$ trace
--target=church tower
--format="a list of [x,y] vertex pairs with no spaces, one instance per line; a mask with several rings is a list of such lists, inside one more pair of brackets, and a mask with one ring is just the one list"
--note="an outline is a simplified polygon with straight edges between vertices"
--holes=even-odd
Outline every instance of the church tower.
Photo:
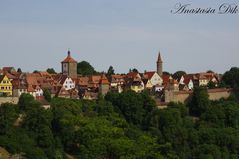
[[161,58],[160,51],[158,54],[158,58],[156,63],[157,65],[157,72],[159,75],[160,76],[164,75],[163,74],[163,62]]
[[77,61],[72,58],[71,55],[70,51],[68,49],[68,54],[66,58],[61,62],[62,66],[62,74],[65,75],[66,75],[72,78],[77,78]]

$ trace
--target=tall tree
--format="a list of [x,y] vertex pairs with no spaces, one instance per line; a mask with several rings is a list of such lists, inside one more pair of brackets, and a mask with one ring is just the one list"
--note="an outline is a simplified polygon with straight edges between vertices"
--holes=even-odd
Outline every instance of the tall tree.
[[21,68],[18,68],[17,71],[18,73],[22,73],[22,72]]
[[206,88],[202,87],[196,87],[193,92],[193,94],[190,102],[188,103],[190,114],[195,116],[199,116],[204,112],[206,111],[210,104],[209,97],[208,93]]
[[49,102],[51,101],[51,94],[49,90],[47,89],[46,88],[43,92],[43,95],[45,99]]
[[55,70],[53,69],[55,68],[48,68],[46,71],[50,74],[56,74]]
[[186,74],[186,72],[184,71],[178,71],[174,73],[173,76],[174,79],[180,79],[181,77],[182,76]]
[[96,73],[95,69],[94,68],[89,62],[85,61],[82,61],[78,63],[77,66],[77,73],[83,75],[92,75]]
[[107,76],[111,76],[111,75],[115,74],[114,71],[113,65],[112,67],[111,65],[108,69],[107,74]]
[[226,85],[228,85],[233,88],[238,88],[239,86],[239,68],[237,67],[232,67],[230,70],[224,73],[222,80]]

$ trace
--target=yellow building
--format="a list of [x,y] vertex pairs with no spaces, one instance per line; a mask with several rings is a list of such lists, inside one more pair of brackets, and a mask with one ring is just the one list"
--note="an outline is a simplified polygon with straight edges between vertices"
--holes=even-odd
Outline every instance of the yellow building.
[[0,96],[12,96],[12,84],[9,79],[6,75],[0,75]]

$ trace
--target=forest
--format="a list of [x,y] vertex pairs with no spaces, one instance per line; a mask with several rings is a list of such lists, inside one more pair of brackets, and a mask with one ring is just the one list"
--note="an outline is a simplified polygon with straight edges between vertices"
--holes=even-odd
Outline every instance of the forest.
[[[19,100],[18,104],[5,103],[0,106],[0,146],[12,154],[19,154],[21,158],[32,159],[140,159],[239,159],[239,108],[238,93],[233,94],[227,99],[221,99],[217,101],[210,101],[208,97],[207,88],[202,87],[194,88],[193,95],[187,104],[177,103],[169,103],[168,108],[164,109],[158,109],[155,102],[147,92],[137,93],[132,91],[128,91],[121,93],[108,93],[105,97],[99,96],[99,100],[93,101],[59,98],[47,98],[50,102],[51,107],[46,109],[29,94],[22,94]],[[233,77],[229,72],[225,83],[234,86],[237,81],[231,82],[230,78]]]

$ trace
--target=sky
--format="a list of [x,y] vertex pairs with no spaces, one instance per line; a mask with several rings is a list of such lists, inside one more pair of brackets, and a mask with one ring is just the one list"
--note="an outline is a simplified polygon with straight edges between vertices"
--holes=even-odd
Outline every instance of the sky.
[[136,68],[140,71],[156,71],[156,59],[160,50],[163,63],[163,70],[172,73],[182,69],[188,73],[200,72],[211,70],[222,73],[235,66],[239,67],[238,61],[239,57],[239,11],[235,14],[172,14],[171,10],[175,9],[176,3],[186,4],[190,4],[190,8],[206,8],[210,7],[218,9],[223,3],[235,3],[239,5],[239,1],[225,0],[203,0],[197,1],[181,0],[121,0],[119,1],[111,0],[43,0],[39,1],[33,0],[0,0],[0,67],[9,66],[20,68],[24,71],[30,72],[36,70],[45,70],[48,68],[53,68],[60,73],[61,69],[61,62],[66,56],[69,48],[72,56],[77,61],[87,61],[98,71],[106,71],[112,65],[116,73],[127,73],[130,68]]

